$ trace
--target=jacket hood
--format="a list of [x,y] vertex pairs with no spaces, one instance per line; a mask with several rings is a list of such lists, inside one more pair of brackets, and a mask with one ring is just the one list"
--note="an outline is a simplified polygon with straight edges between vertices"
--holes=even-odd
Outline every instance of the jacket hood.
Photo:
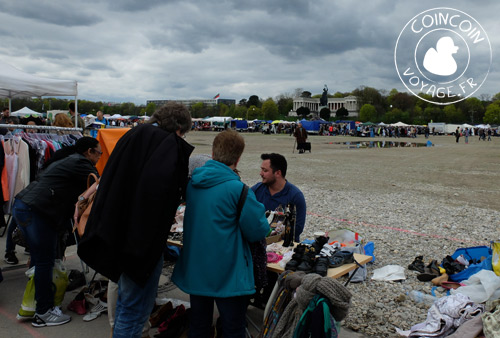
[[195,169],[191,178],[191,184],[196,188],[209,188],[217,185],[227,181],[236,180],[240,180],[239,176],[235,173],[226,165],[220,162],[214,160],[210,160],[206,162],[204,166]]

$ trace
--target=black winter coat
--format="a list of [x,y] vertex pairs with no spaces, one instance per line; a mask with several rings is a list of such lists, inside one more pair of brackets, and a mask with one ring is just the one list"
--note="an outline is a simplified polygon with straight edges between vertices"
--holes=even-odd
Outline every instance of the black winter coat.
[[98,272],[116,282],[122,273],[126,273],[133,281],[142,286],[146,283],[164,250],[169,232],[175,216],[176,210],[185,191],[187,180],[189,156],[194,148],[174,133],[169,133],[149,123],[132,129],[119,140],[105,167],[91,212],[87,223],[85,232],[78,246],[78,254],[86,263]]
[[87,178],[90,173],[98,174],[96,169],[90,160],[82,155],[75,153],[53,163],[43,171],[38,180],[33,182],[15,196],[34,209],[39,214],[46,218],[49,223],[56,230],[62,232],[73,217],[78,196],[84,192],[87,188]]

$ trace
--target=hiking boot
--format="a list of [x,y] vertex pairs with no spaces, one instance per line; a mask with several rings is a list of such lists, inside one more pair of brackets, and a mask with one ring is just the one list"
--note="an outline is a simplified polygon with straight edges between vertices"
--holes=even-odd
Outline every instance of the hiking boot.
[[316,238],[312,245],[315,249],[315,252],[318,253],[322,250],[323,246],[328,243],[329,238],[324,236],[320,236]]
[[32,322],[32,326],[36,327],[55,326],[62,325],[67,323],[72,320],[70,316],[62,313],[58,307],[54,307],[43,314],[36,313]]
[[312,272],[314,264],[315,259],[315,255],[313,251],[310,251],[303,255],[302,262],[298,265],[296,270],[305,272],[306,274]]
[[15,254],[15,252],[11,251],[13,252],[7,252],[5,255],[4,261],[8,264],[15,265],[19,263],[19,261]]
[[327,274],[329,263],[328,257],[321,256],[317,258],[314,267],[313,272],[320,275],[320,276],[325,277]]
[[305,245],[300,244],[294,249],[294,253],[292,256],[291,260],[286,264],[285,269],[285,270],[296,271],[298,266],[302,261],[306,247]]

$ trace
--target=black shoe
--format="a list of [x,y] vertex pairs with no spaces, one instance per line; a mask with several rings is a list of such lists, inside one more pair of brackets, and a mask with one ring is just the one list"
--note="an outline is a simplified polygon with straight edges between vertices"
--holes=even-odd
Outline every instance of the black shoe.
[[14,252],[9,252],[5,254],[5,256],[4,261],[8,264],[15,265],[19,263],[19,262]]
[[313,242],[312,247],[316,248],[315,249],[315,253],[319,253],[325,244],[328,243],[329,238],[324,236],[320,236]]
[[423,261],[423,256],[417,256],[414,260],[408,267],[409,270],[412,270],[420,272],[420,273],[424,273],[425,267],[425,265]]
[[311,251],[304,254],[302,261],[297,267],[297,271],[302,271],[306,273],[306,274],[312,272],[314,264],[315,258],[315,253]]
[[329,260],[329,267],[331,268],[335,268],[343,265],[346,264],[354,263],[354,257],[352,252],[348,251],[339,251],[332,256],[328,258]]
[[286,264],[285,269],[285,270],[296,271],[298,266],[302,262],[302,258],[303,258],[306,246],[301,244],[300,244],[294,249],[294,253],[292,256],[291,260]]
[[318,274],[323,277],[325,277],[326,276],[328,271],[329,263],[328,257],[321,256],[317,258],[314,267],[314,273]]

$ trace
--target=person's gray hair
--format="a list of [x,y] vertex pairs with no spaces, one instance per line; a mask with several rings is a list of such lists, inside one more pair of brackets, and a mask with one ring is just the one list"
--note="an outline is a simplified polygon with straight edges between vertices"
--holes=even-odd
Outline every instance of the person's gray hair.
[[175,132],[179,130],[181,134],[185,134],[190,130],[192,126],[192,122],[190,114],[187,108],[182,104],[174,102],[170,102],[157,109],[147,123],[157,123],[160,128],[169,132]]

